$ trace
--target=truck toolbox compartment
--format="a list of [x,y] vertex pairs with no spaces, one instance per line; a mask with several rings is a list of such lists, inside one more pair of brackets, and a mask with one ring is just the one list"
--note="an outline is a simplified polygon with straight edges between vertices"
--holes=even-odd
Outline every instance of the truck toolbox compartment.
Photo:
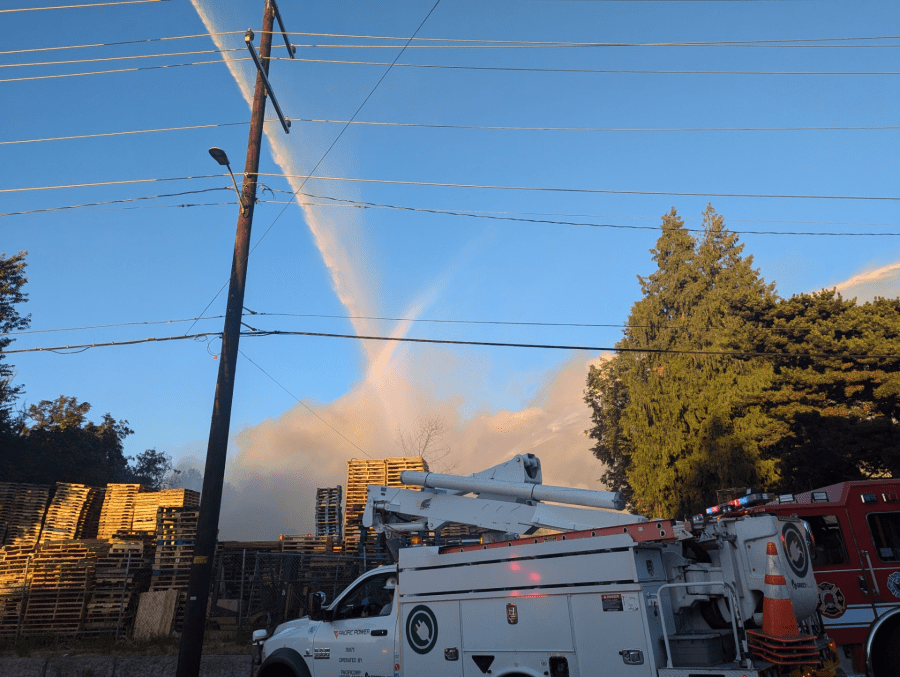
[[674,667],[709,667],[733,661],[736,655],[733,635],[729,632],[722,632],[677,634],[670,636],[669,640],[672,656],[672,663]]

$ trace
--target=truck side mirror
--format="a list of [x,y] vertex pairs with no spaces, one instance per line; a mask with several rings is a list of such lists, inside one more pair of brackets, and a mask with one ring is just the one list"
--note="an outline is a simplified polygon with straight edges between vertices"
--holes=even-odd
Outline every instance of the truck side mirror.
[[319,591],[312,594],[310,602],[310,618],[314,621],[318,621],[323,620],[323,608],[325,607],[327,600],[325,593],[323,591]]

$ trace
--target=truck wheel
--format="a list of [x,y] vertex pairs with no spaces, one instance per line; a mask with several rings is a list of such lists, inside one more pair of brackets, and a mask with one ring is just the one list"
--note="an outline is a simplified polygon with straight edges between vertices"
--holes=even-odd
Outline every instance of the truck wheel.
[[897,619],[879,635],[873,647],[871,659],[873,673],[873,677],[893,677],[900,674],[900,619]]

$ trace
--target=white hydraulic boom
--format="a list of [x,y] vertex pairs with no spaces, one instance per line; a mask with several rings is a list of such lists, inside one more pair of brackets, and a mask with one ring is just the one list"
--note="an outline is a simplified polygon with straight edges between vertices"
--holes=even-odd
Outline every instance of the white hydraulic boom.
[[621,493],[567,488],[543,485],[539,459],[532,454],[526,454],[467,477],[405,470],[400,478],[403,484],[421,486],[421,490],[370,485],[362,524],[379,532],[415,532],[439,530],[449,523],[464,524],[490,530],[488,539],[530,534],[539,528],[574,531],[645,522],[646,518],[622,512],[625,502]]

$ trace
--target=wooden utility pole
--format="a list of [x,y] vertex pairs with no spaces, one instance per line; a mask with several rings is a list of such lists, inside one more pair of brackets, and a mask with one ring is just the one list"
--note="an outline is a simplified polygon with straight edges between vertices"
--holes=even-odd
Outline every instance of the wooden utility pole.
[[[205,629],[207,608],[217,538],[239,342],[252,221],[256,201],[257,183],[267,92],[271,93],[267,78],[274,23],[278,10],[274,0],[266,0],[258,60],[252,46],[252,32],[248,31],[245,41],[258,66],[241,198],[242,207],[238,219],[221,354],[210,431],[198,523],[187,594],[176,677],[198,677]],[[288,49],[293,57],[293,47],[288,42]],[[290,124],[283,121],[285,132]]]

